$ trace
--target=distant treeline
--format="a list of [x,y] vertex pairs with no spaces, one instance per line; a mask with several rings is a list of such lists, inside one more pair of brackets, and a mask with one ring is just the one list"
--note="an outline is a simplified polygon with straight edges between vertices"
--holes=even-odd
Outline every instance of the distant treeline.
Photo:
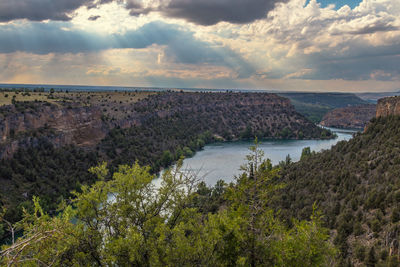
[[44,92],[46,91],[45,88],[0,88],[0,92]]

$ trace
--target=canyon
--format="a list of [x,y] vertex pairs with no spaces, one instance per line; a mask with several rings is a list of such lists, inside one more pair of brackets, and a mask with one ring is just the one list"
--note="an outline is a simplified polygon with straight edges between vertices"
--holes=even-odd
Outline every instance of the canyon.
[[[19,101],[12,105],[0,106],[0,158],[10,158],[21,146],[26,147],[31,144],[35,145],[39,136],[44,137],[57,148],[67,145],[74,145],[85,148],[94,148],[113,128],[126,129],[145,124],[149,121],[177,116],[179,114],[186,116],[194,112],[196,116],[206,116],[210,121],[219,120],[213,130],[214,134],[230,140],[239,138],[240,133],[248,126],[253,133],[262,132],[262,137],[275,138],[315,138],[319,135],[314,135],[310,131],[318,132],[317,128],[296,112],[288,99],[271,94],[221,93],[180,93],[172,92],[159,94],[149,95],[136,101],[123,102],[119,101],[111,101],[107,98],[102,97],[94,101],[95,97],[87,93],[84,98],[93,100],[89,102],[65,102],[59,101],[54,103],[44,102],[29,102]],[[246,120],[240,120],[240,116],[245,116]],[[225,114],[233,113],[231,117]],[[280,136],[281,132],[285,136]]]

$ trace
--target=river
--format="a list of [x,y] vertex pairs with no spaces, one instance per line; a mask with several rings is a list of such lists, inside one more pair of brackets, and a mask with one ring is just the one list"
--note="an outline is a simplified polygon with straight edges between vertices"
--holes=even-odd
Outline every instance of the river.
[[[233,178],[241,173],[240,166],[246,162],[245,158],[249,153],[249,147],[254,144],[251,142],[240,141],[238,142],[226,142],[216,143],[205,146],[203,150],[199,151],[191,158],[185,159],[183,165],[183,170],[190,170],[198,174],[207,184],[213,186],[220,178],[229,183],[235,179]],[[329,149],[339,141],[351,139],[355,131],[330,128],[339,137],[329,140],[263,140],[259,146],[265,153],[265,158],[269,158],[274,165],[285,159],[288,153],[293,161],[299,161],[303,148],[310,147],[312,151],[318,152],[325,149]]]

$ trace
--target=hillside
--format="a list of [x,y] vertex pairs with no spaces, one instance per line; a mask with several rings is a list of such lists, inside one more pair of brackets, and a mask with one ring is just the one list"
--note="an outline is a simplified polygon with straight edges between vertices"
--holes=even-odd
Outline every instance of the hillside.
[[[185,140],[185,145],[195,152],[197,135],[204,133],[209,133],[211,138],[227,140],[250,139],[255,137],[273,139],[303,139],[330,138],[331,134],[315,126],[298,113],[294,109],[287,99],[274,95],[259,93],[169,93],[157,95],[137,103],[135,109],[144,118],[138,126],[128,129],[115,129],[100,145],[101,149],[112,155],[116,154],[123,155],[122,159],[131,158],[136,155],[143,154],[143,150],[138,144],[147,140],[149,135],[154,137],[152,142],[148,144],[152,149],[156,153],[168,150],[175,155],[179,146],[183,148],[181,140]],[[152,161],[154,157],[151,153],[138,159],[143,163],[153,166],[159,163]]]
[[347,142],[340,142],[330,150],[319,153],[304,156],[300,162],[287,165],[282,172],[282,178],[278,181],[286,183],[286,187],[277,194],[273,204],[276,208],[281,209],[281,216],[287,219],[292,217],[305,218],[311,211],[315,202],[325,215],[325,223],[331,230],[334,242],[339,249],[343,264],[349,261],[356,266],[362,266],[368,262],[374,261],[382,266],[398,266],[399,245],[398,238],[400,227],[400,117],[389,113],[385,116],[372,119],[364,134],[358,134],[351,140]]
[[330,111],[325,115],[320,123],[320,125],[328,127],[341,128],[359,129],[363,129],[371,119],[375,117],[376,113],[376,105],[368,104],[369,105],[351,106],[352,107],[338,108]]
[[265,138],[296,138],[301,139],[332,138],[331,133],[317,127],[294,110],[289,100],[272,94],[232,93],[174,93],[170,92],[149,95],[137,101],[108,101],[110,96],[104,95],[96,100],[89,94],[83,94],[81,103],[67,101],[50,104],[46,102],[17,102],[12,106],[5,106],[1,109],[0,125],[3,141],[0,145],[0,151],[5,151],[5,156],[0,162],[0,195],[1,203],[8,208],[7,218],[15,221],[20,215],[21,207],[29,205],[33,195],[41,196],[45,210],[54,210],[56,201],[69,196],[71,190],[79,189],[82,184],[92,184],[96,178],[87,172],[88,168],[102,161],[108,161],[113,172],[119,164],[131,164],[137,161],[143,165],[149,165],[154,173],[167,166],[182,156],[190,156],[206,144],[216,139],[234,140],[239,139],[252,139],[255,135]]
[[55,147],[61,147],[67,145],[75,145],[79,147],[94,147],[107,135],[110,130],[116,127],[127,128],[136,124],[138,117],[134,111],[133,106],[137,102],[155,93],[147,92],[55,92],[54,93],[29,91],[25,90],[16,91],[0,91],[0,158],[9,158],[21,147],[36,143],[37,137],[43,137]]
[[315,123],[319,123],[322,119],[325,114],[330,111],[336,108],[340,108],[344,107],[360,105],[364,104],[368,104],[368,102],[360,98],[354,94],[346,93],[317,93],[295,92],[290,93],[280,93],[279,95],[289,98],[297,111],[302,114]]

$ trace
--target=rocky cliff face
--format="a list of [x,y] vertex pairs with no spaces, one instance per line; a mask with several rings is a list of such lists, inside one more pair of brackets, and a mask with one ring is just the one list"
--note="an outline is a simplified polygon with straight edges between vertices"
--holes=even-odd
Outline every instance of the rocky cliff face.
[[395,97],[390,97],[379,99],[378,102],[376,112],[376,117],[394,115],[400,115],[400,96],[393,96]]
[[102,114],[100,109],[96,107],[81,107],[69,108],[41,103],[37,103],[19,112],[13,105],[0,108],[0,158],[12,156],[15,151],[22,145],[27,144],[34,144],[38,136],[46,136],[56,147],[72,144],[79,146],[93,146],[103,139],[108,131],[101,119]]
[[258,93],[174,93],[170,93],[158,94],[138,102],[134,106],[134,113],[131,118],[137,118],[138,124],[148,128],[158,128],[152,124],[160,119],[165,119],[171,121],[179,119],[181,124],[175,126],[181,128],[183,124],[187,123],[187,127],[203,128],[200,132],[196,132],[193,136],[200,134],[203,131],[208,131],[227,140],[234,140],[243,138],[244,134],[252,137],[267,138],[297,139],[310,138],[329,138],[329,136],[322,136],[323,131],[296,111],[289,99],[274,94]]
[[363,129],[370,120],[375,116],[376,110],[376,106],[372,104],[364,105],[348,107],[335,109],[329,112],[325,115],[320,123],[322,126],[340,128],[344,128]]
[[[128,129],[132,127],[144,127],[144,131],[160,128],[154,122],[164,123],[164,121],[179,120],[181,124],[185,121],[189,127],[194,127],[198,130],[192,134],[196,135],[204,131],[209,131],[228,140],[237,139],[246,133],[250,137],[255,135],[267,138],[321,138],[322,131],[312,123],[296,112],[288,99],[273,94],[241,93],[171,93],[156,94],[137,102],[101,100],[89,107],[77,103],[71,102],[52,104],[44,102],[18,102],[13,105],[0,107],[0,158],[9,158],[20,148],[25,148],[37,144],[39,138],[44,138],[56,147],[60,147],[71,144],[83,147],[94,148],[114,128]],[[192,121],[198,121],[198,125],[194,125]],[[178,128],[183,127],[177,123]]]

